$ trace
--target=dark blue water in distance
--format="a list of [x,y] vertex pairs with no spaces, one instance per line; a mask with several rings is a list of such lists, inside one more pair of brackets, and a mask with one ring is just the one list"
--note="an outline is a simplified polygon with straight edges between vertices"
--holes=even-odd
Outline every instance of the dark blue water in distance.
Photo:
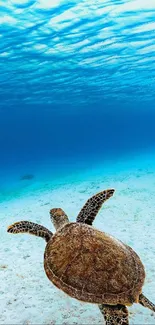
[[76,171],[81,168],[88,168],[98,162],[104,164],[108,160],[113,162],[136,153],[146,152],[155,149],[155,1],[135,0],[131,1],[111,0],[107,1],[97,0],[86,1],[40,0],[36,1],[0,0],[0,175],[1,179],[0,192],[13,187],[13,183],[26,173],[40,177],[45,173],[53,176]]

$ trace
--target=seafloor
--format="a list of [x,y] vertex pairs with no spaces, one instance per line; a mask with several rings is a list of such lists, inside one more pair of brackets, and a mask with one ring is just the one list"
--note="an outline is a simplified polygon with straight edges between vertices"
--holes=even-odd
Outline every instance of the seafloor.
[[[81,171],[75,179],[73,175],[54,184],[35,183],[30,186],[28,191],[18,196],[7,199],[1,203],[0,212],[0,239],[1,237],[0,254],[1,258],[0,263],[0,324],[56,324],[104,324],[103,319],[97,306],[89,304],[82,303],[68,297],[52,285],[47,278],[44,272],[43,265],[43,258],[45,242],[40,238],[24,234],[16,235],[8,234],[6,230],[8,225],[19,220],[30,220],[44,225],[54,231],[49,216],[49,211],[51,207],[62,207],[73,221],[86,200],[92,195],[101,190],[112,187],[116,189],[114,196],[107,201],[96,218],[94,226],[117,237],[134,248],[141,258],[145,266],[147,274],[144,289],[144,293],[155,303],[155,242],[154,238],[155,222],[155,156],[151,155],[146,156],[133,157],[125,162],[97,166],[91,170]],[[155,314],[139,305],[135,305],[129,308],[130,318],[130,324],[155,324]]]

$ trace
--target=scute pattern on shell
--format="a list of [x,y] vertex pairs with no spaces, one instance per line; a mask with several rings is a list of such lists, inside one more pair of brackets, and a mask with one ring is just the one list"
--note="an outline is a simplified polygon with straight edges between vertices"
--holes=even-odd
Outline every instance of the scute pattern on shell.
[[51,239],[46,246],[44,263],[45,271],[49,279],[59,288],[74,298],[84,301],[93,303],[120,304],[130,305],[134,302],[138,302],[138,297],[141,291],[145,276],[144,268],[138,256],[131,248],[109,235],[97,230],[90,226],[78,223],[70,223],[65,226],[56,233]]

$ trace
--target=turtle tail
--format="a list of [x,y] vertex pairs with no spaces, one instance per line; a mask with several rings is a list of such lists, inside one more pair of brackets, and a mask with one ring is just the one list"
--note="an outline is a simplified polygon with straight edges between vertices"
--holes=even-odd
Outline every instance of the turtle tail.
[[154,304],[146,297],[142,294],[140,294],[139,299],[139,303],[143,306],[148,308],[154,312],[155,312],[155,304]]
[[39,225],[35,223],[27,221],[21,221],[13,224],[8,227],[7,232],[12,233],[27,233],[40,237],[44,238],[46,242],[48,242],[52,236],[54,234],[46,228],[41,225]]

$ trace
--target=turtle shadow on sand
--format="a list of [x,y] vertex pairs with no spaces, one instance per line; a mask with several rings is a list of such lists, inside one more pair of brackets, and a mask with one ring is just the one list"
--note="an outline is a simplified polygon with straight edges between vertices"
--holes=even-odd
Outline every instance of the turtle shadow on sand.
[[44,267],[46,275],[53,284],[70,296],[81,301],[97,304],[105,320],[106,325],[129,325],[128,311],[127,306],[131,306],[134,303],[139,303],[144,306],[155,312],[155,305],[143,295],[142,290],[145,278],[145,272],[144,267],[138,255],[127,245],[116,239],[112,236],[96,229],[92,225],[95,218],[103,203],[113,195],[114,189],[108,189],[93,196],[87,201],[76,218],[76,222],[69,222],[68,217],[61,208],[55,208],[50,210],[51,220],[56,230],[55,234],[43,226],[29,221],[23,221],[17,222],[7,228],[9,233],[27,233],[44,238],[47,243],[44,255]]
[[21,180],[30,180],[34,179],[35,176],[32,174],[25,174],[21,176],[20,179]]

